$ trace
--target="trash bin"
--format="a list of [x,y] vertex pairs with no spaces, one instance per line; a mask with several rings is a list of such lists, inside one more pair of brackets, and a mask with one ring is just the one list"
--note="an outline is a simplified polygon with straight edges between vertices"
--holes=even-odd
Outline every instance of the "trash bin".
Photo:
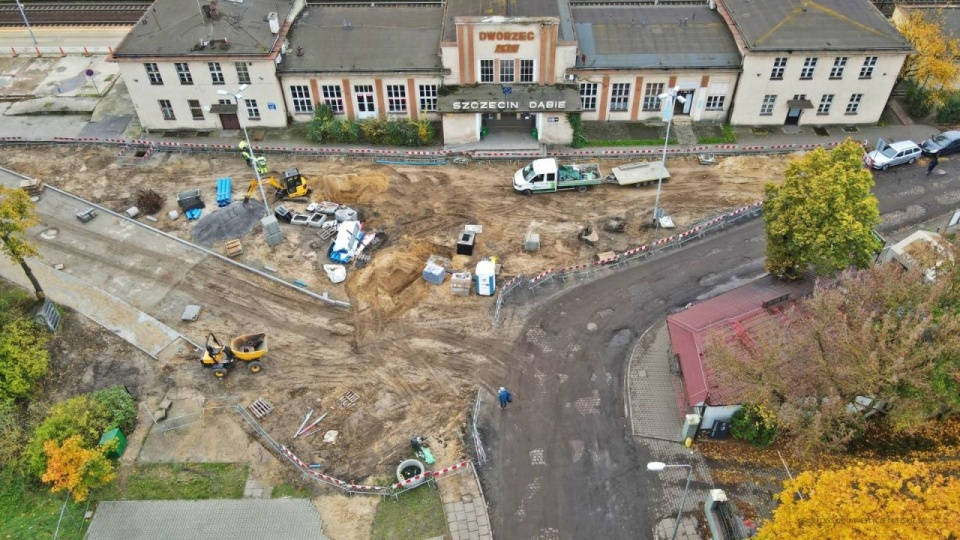
[[725,440],[729,437],[730,427],[730,422],[715,421],[710,434],[711,439],[720,440]]
[[109,458],[118,458],[122,456],[127,446],[127,442],[125,437],[119,428],[115,428],[105,433],[104,433],[99,442],[99,445],[102,446],[112,441],[116,440],[117,442],[115,447],[105,455]]
[[475,245],[475,233],[471,232],[461,231],[457,242],[456,251],[457,255],[461,255],[472,256]]

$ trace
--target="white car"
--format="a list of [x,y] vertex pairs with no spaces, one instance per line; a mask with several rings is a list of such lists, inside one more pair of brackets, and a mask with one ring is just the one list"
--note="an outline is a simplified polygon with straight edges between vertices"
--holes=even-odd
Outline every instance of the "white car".
[[881,140],[877,149],[867,154],[865,160],[865,164],[869,167],[875,169],[886,170],[893,166],[904,164],[906,163],[913,164],[920,158],[922,151],[919,145],[912,141],[902,141],[890,143]]

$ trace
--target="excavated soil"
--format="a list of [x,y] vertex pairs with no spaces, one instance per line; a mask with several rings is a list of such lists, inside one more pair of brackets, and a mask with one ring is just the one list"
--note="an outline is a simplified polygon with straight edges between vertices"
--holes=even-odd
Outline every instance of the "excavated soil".
[[[178,288],[204,306],[203,327],[224,337],[256,330],[267,332],[271,343],[264,374],[255,377],[239,368],[222,382],[214,381],[190,355],[173,358],[151,368],[163,375],[142,379],[157,387],[142,390],[158,400],[170,385],[202,394],[235,396],[244,404],[263,396],[275,409],[261,421],[266,431],[308,461],[322,464],[324,471],[351,480],[392,474],[395,464],[410,454],[409,439],[416,434],[451,441],[458,439],[478,385],[497,386],[506,374],[512,337],[491,327],[492,298],[453,296],[448,283],[433,286],[420,277],[426,259],[433,254],[451,259],[455,270],[472,270],[481,257],[496,256],[503,265],[500,279],[593,260],[599,252],[624,250],[673,233],[649,228],[656,188],[598,186],[583,194],[567,192],[526,197],[511,192],[511,177],[521,162],[496,162],[441,166],[388,166],[348,158],[299,159],[294,163],[270,156],[272,170],[297,166],[308,179],[314,201],[330,200],[356,208],[367,231],[383,230],[388,238],[362,269],[349,265],[345,283],[331,285],[322,270],[329,240],[320,238],[316,229],[281,224],[286,240],[278,247],[267,247],[258,223],[242,240],[243,253],[238,259],[255,268],[273,268],[281,279],[304,281],[310,289],[352,302],[351,310],[339,310],[211,259],[196,266]],[[189,240],[194,222],[167,219],[178,192],[199,188],[207,203],[206,215],[216,211],[216,178],[232,176],[235,200],[242,199],[251,175],[239,156],[156,154],[145,167],[119,166],[112,149],[58,147],[20,148],[0,157],[2,165],[120,212],[134,205],[137,189],[151,188],[165,196],[165,205],[148,224]],[[666,164],[673,177],[664,186],[661,205],[681,229],[718,212],[760,200],[764,183],[780,178],[788,160],[782,157],[721,157],[717,166],[701,166],[694,159],[672,158]],[[614,216],[627,220],[623,233],[601,232],[597,246],[587,246],[576,237],[583,225],[599,226]],[[454,255],[458,233],[465,224],[481,225],[473,257]],[[319,433],[294,439],[293,435],[309,408],[328,413]],[[538,252],[523,252],[522,244],[527,231],[539,232],[542,246]],[[446,466],[461,458],[459,448],[438,454],[438,466]],[[321,441],[325,430],[340,431],[336,445]],[[350,391],[359,398],[352,405],[340,405],[337,399]],[[603,171],[627,161],[602,161]],[[303,211],[307,203],[288,202],[287,207]],[[212,247],[222,252],[224,241]]]

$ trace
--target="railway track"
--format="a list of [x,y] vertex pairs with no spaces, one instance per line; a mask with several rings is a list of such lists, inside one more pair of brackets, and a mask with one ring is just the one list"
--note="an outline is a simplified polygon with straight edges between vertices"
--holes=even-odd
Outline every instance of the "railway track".
[[[127,2],[118,3],[53,3],[27,4],[22,7],[31,26],[37,27],[52,26],[107,26],[130,25],[137,23],[149,6],[149,2]],[[0,27],[21,27],[25,26],[20,12],[16,4],[0,4]]]

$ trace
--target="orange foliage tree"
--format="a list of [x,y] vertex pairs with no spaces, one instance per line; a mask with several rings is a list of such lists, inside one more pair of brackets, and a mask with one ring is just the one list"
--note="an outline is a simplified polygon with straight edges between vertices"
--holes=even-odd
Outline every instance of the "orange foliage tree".
[[785,488],[779,496],[780,506],[775,510],[773,519],[761,527],[756,538],[765,540],[789,538],[793,540],[848,539],[896,540],[908,538],[960,538],[960,521],[957,517],[957,505],[960,500],[960,482],[957,478],[934,473],[924,463],[887,462],[879,465],[860,465],[838,470],[804,472],[792,480],[785,482]]
[[77,435],[65,439],[60,446],[56,441],[51,440],[44,442],[44,450],[47,456],[47,469],[41,478],[44,482],[52,484],[51,491],[56,493],[67,489],[78,502],[85,500],[90,490],[106,485],[116,477],[114,466],[105,455],[105,448],[88,449],[83,447],[81,437]]

